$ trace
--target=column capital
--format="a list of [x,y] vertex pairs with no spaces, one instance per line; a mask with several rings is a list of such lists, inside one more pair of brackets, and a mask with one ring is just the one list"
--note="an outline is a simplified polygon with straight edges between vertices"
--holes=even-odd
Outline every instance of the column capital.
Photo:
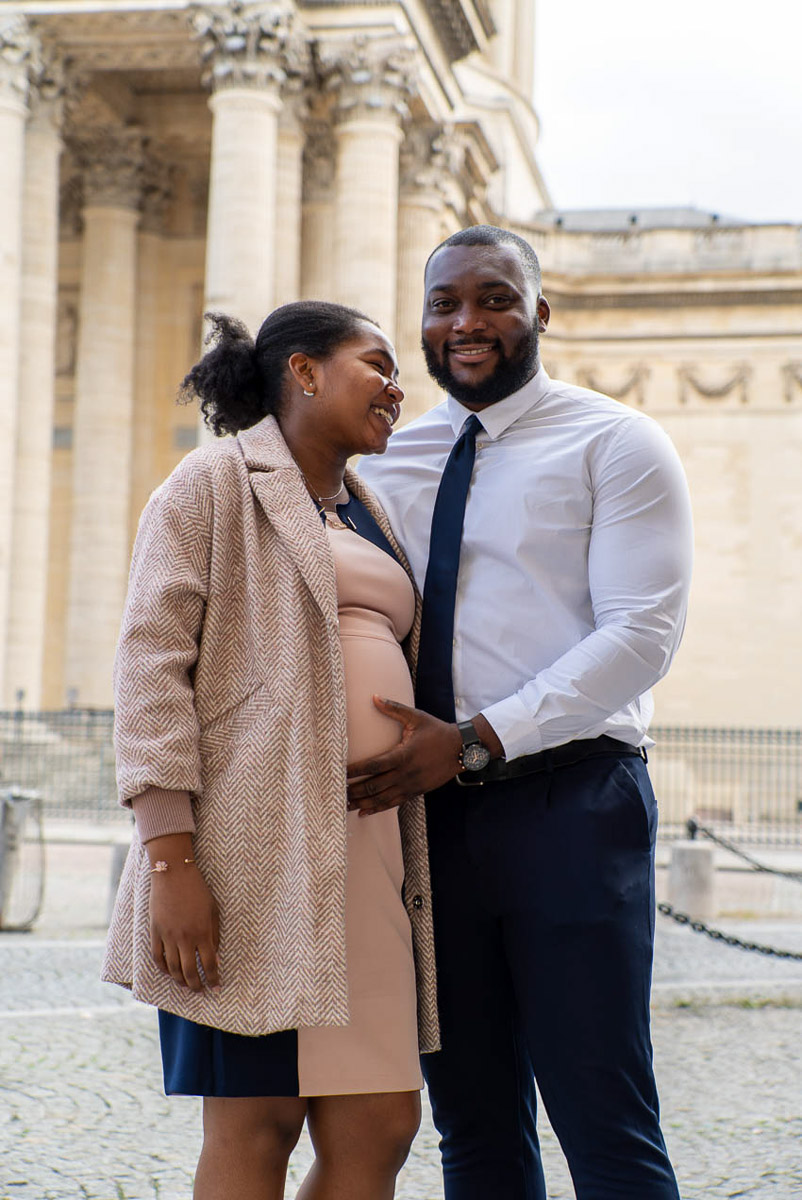
[[307,127],[307,134],[303,154],[303,201],[308,203],[331,198],[336,173],[335,145],[331,125],[323,121],[312,121]]
[[461,169],[464,156],[464,149],[451,128],[439,123],[430,123],[424,125],[416,124],[407,129],[400,153],[400,165],[399,184],[401,193],[409,195],[427,193],[440,198],[444,197],[453,178]]
[[141,129],[124,127],[114,128],[104,127],[81,132],[81,136],[71,140],[71,148],[82,173],[84,205],[139,209],[142,199],[145,164],[145,139]]
[[204,79],[214,91],[230,87],[278,91],[294,79],[303,77],[309,70],[310,54],[307,40],[299,26],[295,6],[287,0],[276,0],[272,3],[229,0],[223,3],[195,5],[190,12],[191,23],[201,47],[201,57],[206,69]]
[[142,164],[141,183],[142,216],[141,227],[146,233],[163,233],[169,208],[173,198],[175,167],[169,162],[150,152],[144,155]]
[[27,113],[31,73],[34,69],[41,53],[41,46],[39,40],[32,31],[27,20],[21,14],[5,14],[0,17],[0,106],[11,108],[23,114]]
[[63,127],[69,81],[63,56],[52,44],[42,43],[40,51],[32,62],[29,76],[30,82],[29,100],[31,119],[50,122],[58,131]]
[[370,37],[360,35],[348,41],[334,40],[320,47],[319,62],[326,89],[334,95],[334,120],[340,123],[361,119],[392,118],[399,124],[408,116],[407,98],[415,91],[416,66],[414,50],[408,40],[401,37]]
[[312,117],[312,107],[310,93],[304,79],[299,77],[295,77],[288,80],[281,90],[282,106],[279,117],[279,128],[281,132],[292,133],[304,138]]

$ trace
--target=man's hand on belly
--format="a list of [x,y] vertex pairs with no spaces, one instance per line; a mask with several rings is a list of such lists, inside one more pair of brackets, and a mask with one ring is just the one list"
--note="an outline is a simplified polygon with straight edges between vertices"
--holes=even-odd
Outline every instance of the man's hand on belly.
[[390,751],[349,765],[348,808],[360,810],[360,816],[366,816],[400,805],[409,799],[442,786],[460,772],[461,736],[456,724],[442,721],[420,710],[374,696],[373,701],[377,709],[402,725],[401,741]]

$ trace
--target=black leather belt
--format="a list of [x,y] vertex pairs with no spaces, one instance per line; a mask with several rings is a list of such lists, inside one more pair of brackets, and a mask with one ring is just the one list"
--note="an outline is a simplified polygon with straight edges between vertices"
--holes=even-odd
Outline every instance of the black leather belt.
[[481,786],[487,783],[493,783],[574,764],[591,757],[611,755],[622,756],[637,756],[647,761],[646,750],[604,735],[596,738],[573,741],[532,755],[521,756],[509,761],[503,758],[494,759],[481,771],[473,772],[465,771],[455,777],[458,785],[465,787]]

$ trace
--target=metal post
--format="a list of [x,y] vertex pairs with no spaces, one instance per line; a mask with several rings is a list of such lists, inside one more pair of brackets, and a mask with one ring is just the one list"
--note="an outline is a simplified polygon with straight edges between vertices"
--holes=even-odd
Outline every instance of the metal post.
[[669,902],[676,911],[684,913],[696,920],[708,921],[716,915],[715,890],[714,848],[696,840],[675,842],[672,846],[669,874]]
[[0,930],[3,926],[3,917],[10,892],[13,875],[13,859],[10,835],[10,794],[4,790],[0,795]]

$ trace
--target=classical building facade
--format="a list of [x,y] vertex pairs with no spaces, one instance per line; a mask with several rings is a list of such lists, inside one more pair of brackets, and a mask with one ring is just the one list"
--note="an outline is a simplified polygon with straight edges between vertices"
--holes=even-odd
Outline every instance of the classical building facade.
[[254,330],[274,305],[300,296],[333,298],[362,307],[396,338],[414,408],[425,409],[435,394],[418,361],[422,264],[435,243],[454,229],[510,211],[522,219],[547,201],[531,152],[538,130],[531,104],[532,4],[437,0],[396,3],[191,2],[187,0],[33,0],[0,10],[0,159],[3,163],[0,270],[3,441],[0,450],[0,616],[3,704],[104,706],[110,702],[110,667],[123,599],[132,531],[147,494],[197,439],[196,414],[174,406],[176,385],[201,348],[203,311],[235,313]]
[[551,372],[608,392],[653,414],[672,434],[687,465],[697,512],[699,559],[693,613],[681,659],[658,695],[661,720],[694,724],[802,724],[800,641],[795,628],[802,573],[802,446],[802,242],[797,227],[750,227],[700,214],[555,214],[535,156],[539,125],[532,108],[535,0],[272,0],[26,0],[0,8],[0,372],[0,707],[106,706],[131,542],[139,513],[150,491],[201,436],[195,412],[175,405],[176,384],[199,354],[206,310],[234,312],[254,330],[272,306],[301,296],[334,298],[369,311],[397,341],[410,417],[436,400],[418,349],[423,264],[433,245],[457,228],[485,220],[514,227],[537,245],[554,314],[543,356]]
[[747,225],[692,211],[543,214],[525,229],[547,267],[545,286],[554,314],[542,355],[551,374],[615,396],[655,417],[674,439],[687,473],[693,498],[696,533],[696,563],[686,635],[673,669],[656,690],[657,717],[663,724],[802,728],[802,636],[799,631],[802,558],[802,227]]

